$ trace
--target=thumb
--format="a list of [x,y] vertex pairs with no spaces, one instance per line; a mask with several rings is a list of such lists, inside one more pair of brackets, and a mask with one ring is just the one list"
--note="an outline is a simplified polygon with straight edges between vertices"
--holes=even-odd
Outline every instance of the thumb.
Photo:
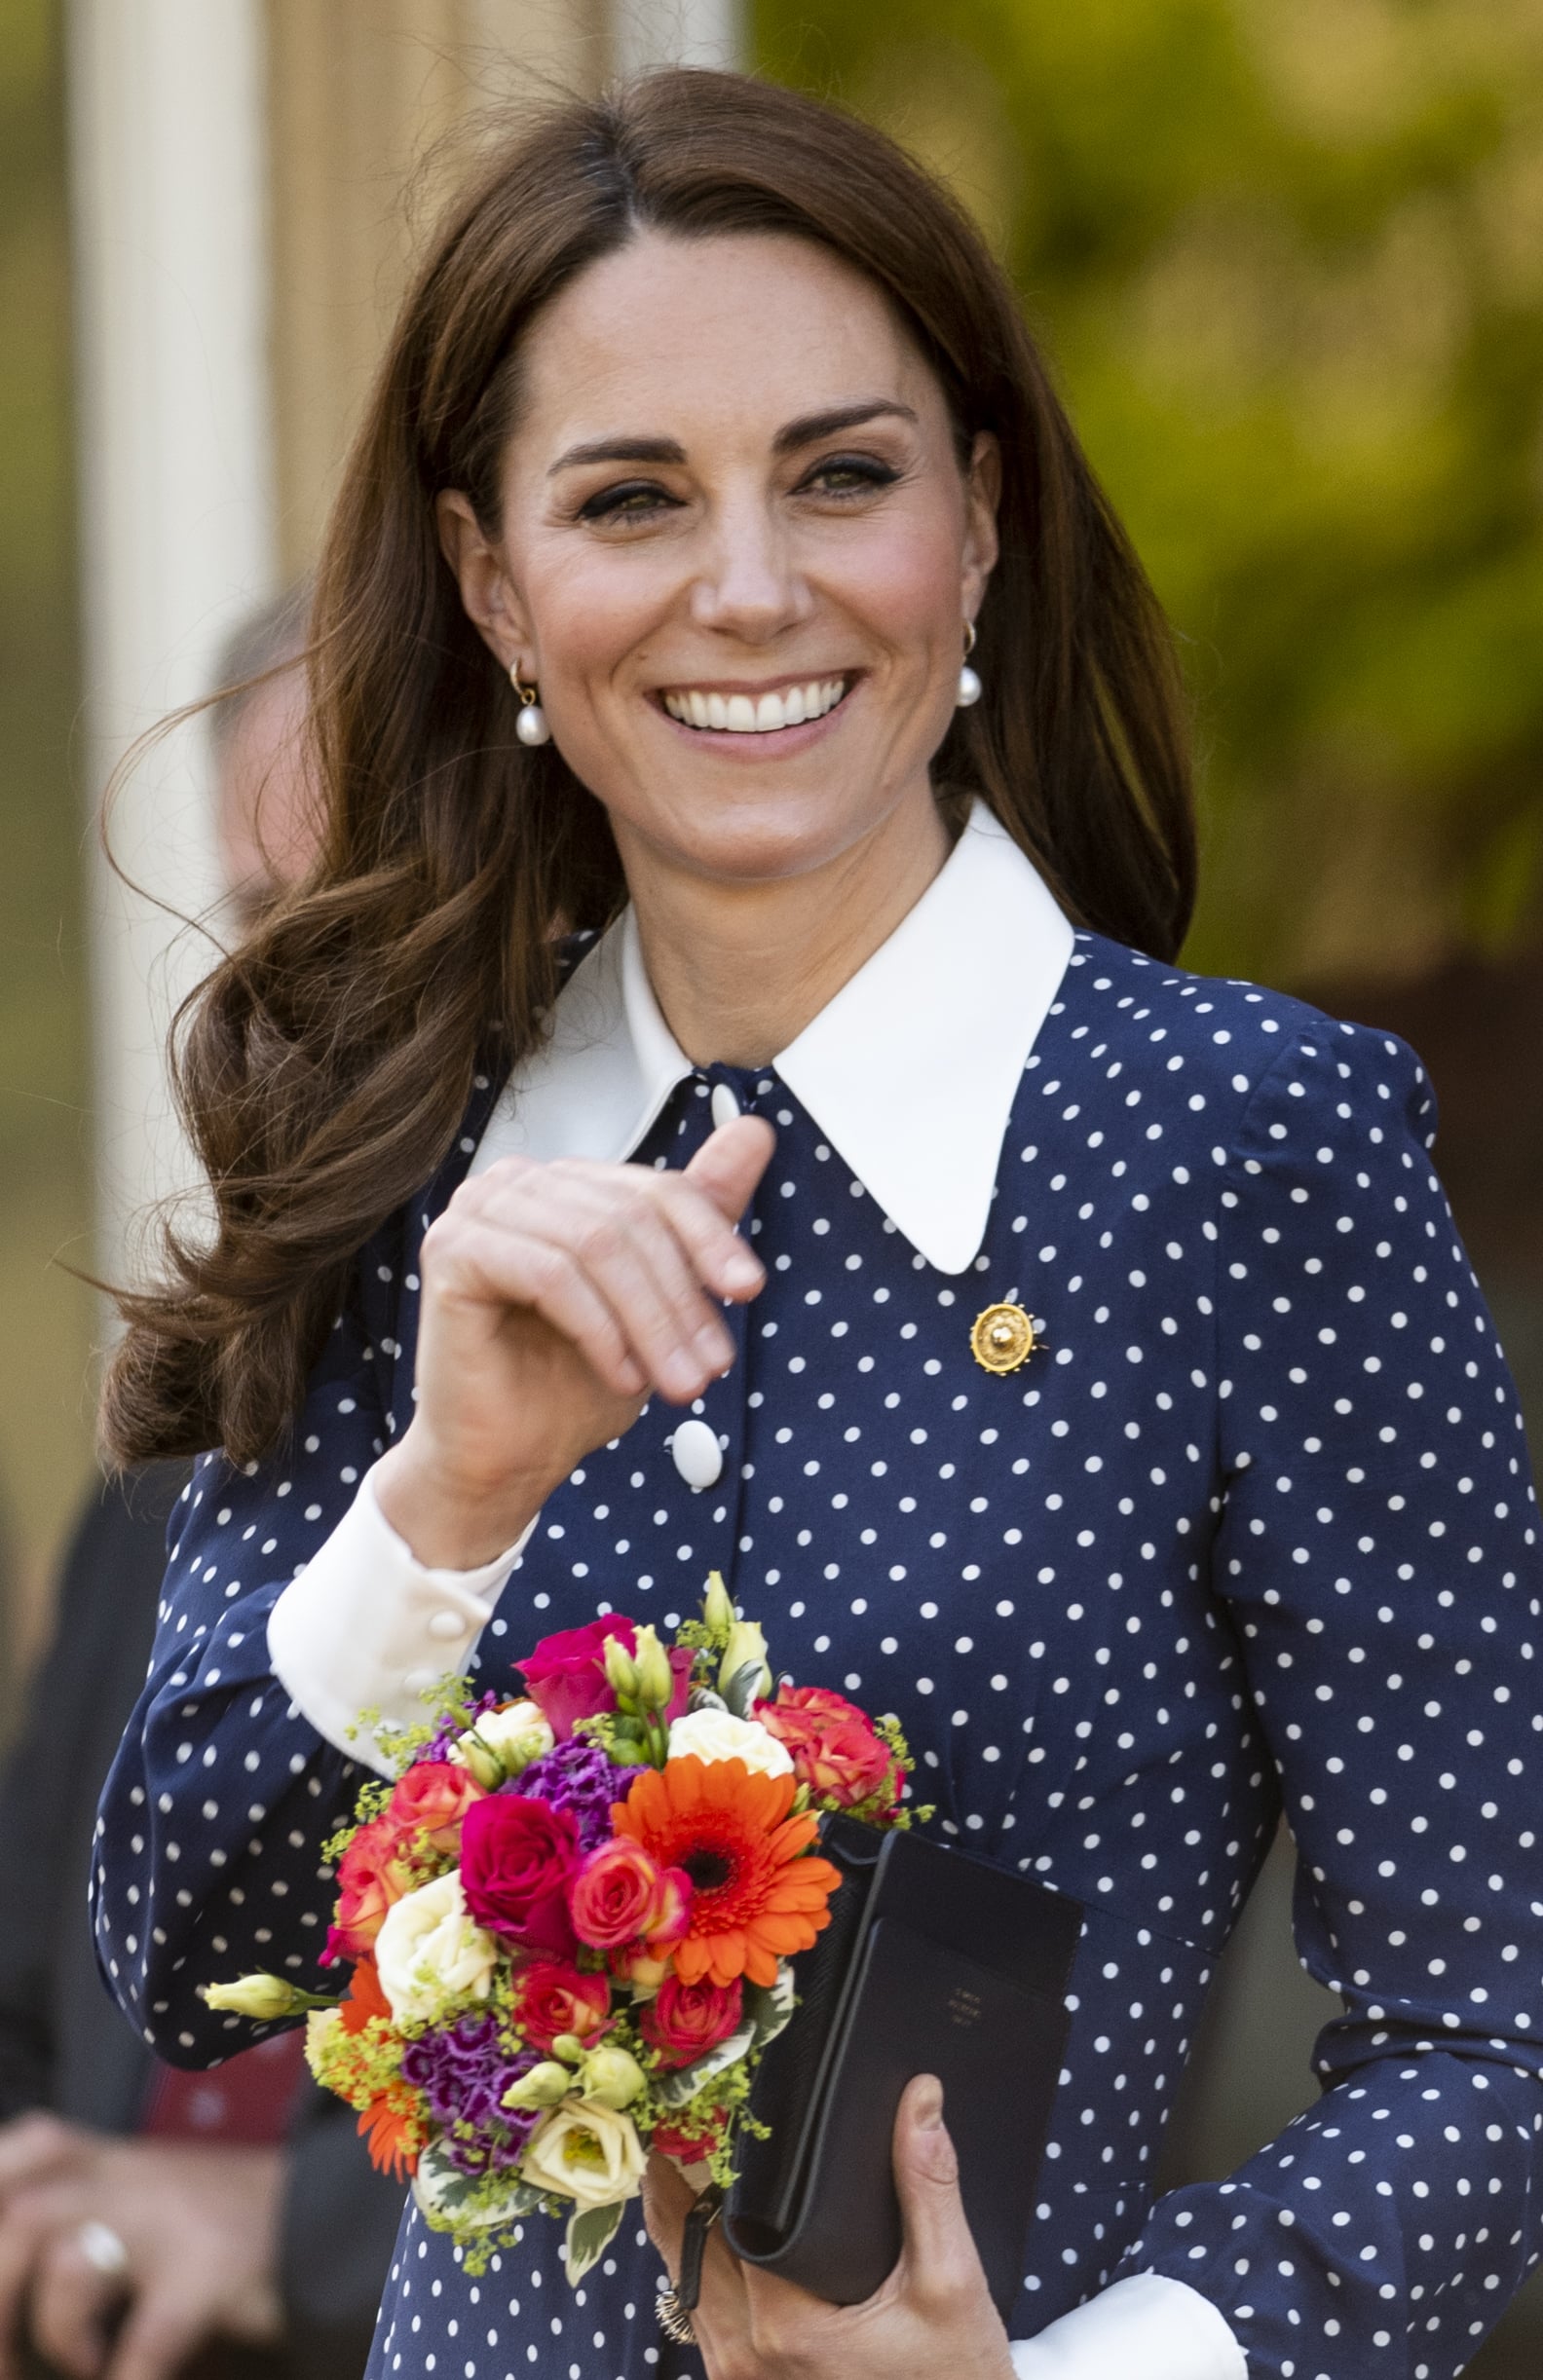
[[955,2287],[978,2258],[960,2194],[958,2158],[942,2119],[943,2090],[936,2077],[922,2074],[908,2084],[897,2112],[893,2138],[893,2167],[904,2230],[904,2259],[913,2286],[922,2292]]
[[776,1142],[774,1131],[763,1118],[740,1116],[714,1131],[685,1170],[685,1177],[708,1198],[731,1224],[738,1221],[765,1171]]

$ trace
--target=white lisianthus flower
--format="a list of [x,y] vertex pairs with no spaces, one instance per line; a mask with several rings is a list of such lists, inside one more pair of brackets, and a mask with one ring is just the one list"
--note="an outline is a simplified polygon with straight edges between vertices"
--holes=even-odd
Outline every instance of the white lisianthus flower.
[[670,1726],[667,1746],[668,1758],[692,1755],[709,1764],[734,1759],[741,1760],[748,1770],[772,1775],[790,1772],[794,1764],[785,1746],[759,1724],[735,1718],[725,1711],[706,1708],[678,1717]]
[[376,1941],[375,1956],[382,1989],[397,2023],[433,2021],[449,1999],[468,1997],[487,1998],[497,1959],[496,1944],[466,1913],[459,1872],[452,1871],[401,1897],[389,1911]]
[[479,1716],[473,1729],[462,1734],[448,1752],[450,1762],[467,1766],[478,1783],[491,1790],[553,1749],[555,1738],[548,1721],[534,1700],[522,1699]]
[[595,2101],[567,2101],[557,2107],[528,2142],[521,2164],[521,2175],[535,2187],[568,2199],[581,2209],[610,2205],[638,2195],[647,2158],[631,2117]]

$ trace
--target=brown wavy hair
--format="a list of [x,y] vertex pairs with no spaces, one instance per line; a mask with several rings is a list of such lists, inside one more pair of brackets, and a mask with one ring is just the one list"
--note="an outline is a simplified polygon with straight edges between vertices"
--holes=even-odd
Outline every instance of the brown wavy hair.
[[435,536],[435,496],[460,489],[491,531],[499,516],[501,462],[516,416],[519,345],[545,304],[587,267],[651,226],[688,240],[757,231],[818,241],[887,292],[939,376],[961,448],[991,430],[1001,448],[1000,556],[978,621],[983,700],[956,717],[934,766],[941,799],[953,806],[979,793],[1038,866],[1074,919],[1165,959],[1179,949],[1193,900],[1194,849],[1185,717],[1170,634],[1137,560],[1072,430],[1006,279],[959,205],[879,131],[810,98],[742,76],[673,69],[597,99],[551,102],[513,123],[438,228],[397,320],[333,512],[319,572],[309,659],[314,738],[326,814],[317,867],[213,969],[177,1019],[172,1060],[180,1107],[214,1194],[212,1235],[164,1225],[160,1282],[119,1297],[128,1325],[106,1379],[102,1439],[127,1464],[221,1445],[240,1463],[272,1449],[298,1406],[307,1370],[346,1293],[352,1260],[373,1230],[433,1173],[453,1140],[479,1055],[507,1067],[531,1046],[555,988],[557,933],[609,921],[626,895],[606,815],[551,747],[529,752],[514,737],[515,695],[468,619]]

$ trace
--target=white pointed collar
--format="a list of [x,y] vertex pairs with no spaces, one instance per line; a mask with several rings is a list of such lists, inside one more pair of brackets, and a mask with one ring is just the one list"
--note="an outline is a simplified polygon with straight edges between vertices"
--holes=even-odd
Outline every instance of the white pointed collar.
[[[940,874],[888,938],[772,1065],[880,1207],[929,1264],[948,1275],[965,1272],[980,1249],[1017,1084],[1073,952],[1073,930],[1037,872],[980,800]],[[470,1170],[475,1173],[509,1154],[622,1161],[638,1147],[677,1085],[696,1071],[669,1030],[647,979],[635,916],[630,907],[581,960],[554,1005],[547,1037],[514,1071],[496,1106]]]

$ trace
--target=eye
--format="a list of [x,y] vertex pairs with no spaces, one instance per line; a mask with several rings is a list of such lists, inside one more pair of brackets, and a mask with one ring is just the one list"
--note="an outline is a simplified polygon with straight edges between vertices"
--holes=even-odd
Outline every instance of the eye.
[[639,520],[661,508],[674,506],[678,501],[657,482],[630,481],[610,486],[596,492],[580,506],[576,517],[585,521]]
[[824,459],[811,469],[801,484],[802,489],[842,498],[857,496],[894,484],[901,474],[895,467],[876,457],[860,455],[842,455]]

